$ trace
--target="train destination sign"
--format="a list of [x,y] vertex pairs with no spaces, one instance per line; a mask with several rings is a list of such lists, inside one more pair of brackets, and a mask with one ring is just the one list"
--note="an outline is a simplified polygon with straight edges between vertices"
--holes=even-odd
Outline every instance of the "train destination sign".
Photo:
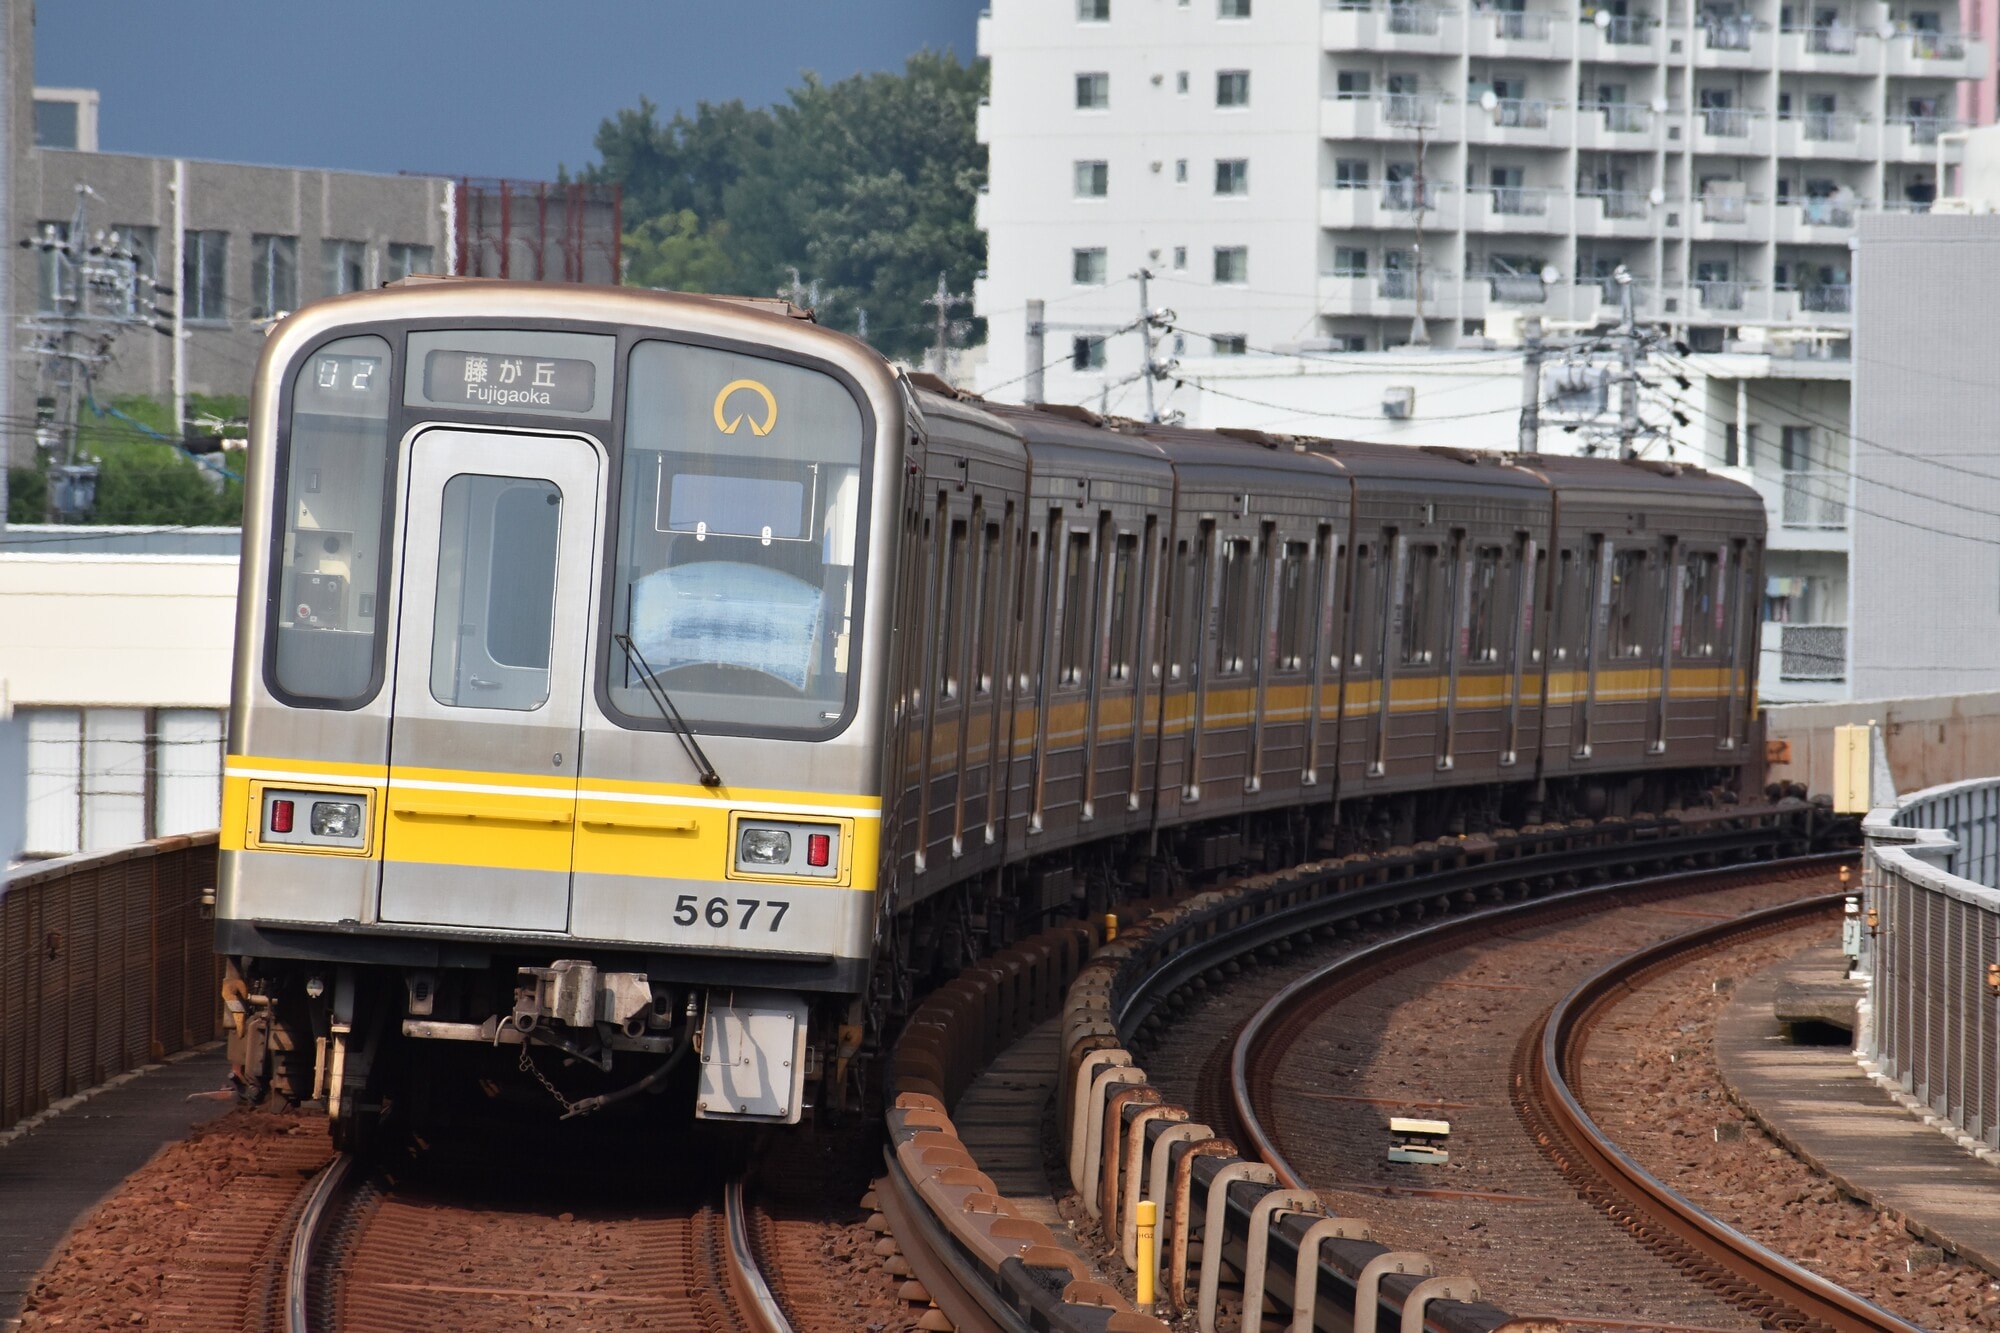
[[428,351],[424,367],[424,397],[432,403],[486,411],[552,411],[588,414],[594,405],[597,367],[591,360],[507,352],[446,349]]

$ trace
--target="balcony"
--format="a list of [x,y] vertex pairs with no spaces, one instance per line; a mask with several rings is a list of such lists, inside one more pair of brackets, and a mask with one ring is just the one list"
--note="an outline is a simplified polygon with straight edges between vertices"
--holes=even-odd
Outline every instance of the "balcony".
[[1846,245],[1854,226],[1856,214],[1870,207],[1855,195],[1832,197],[1780,200],[1774,211],[1772,239],[1780,243],[1821,244]]
[[1759,24],[1747,13],[1707,17],[1702,21],[1695,48],[1695,63],[1698,68],[1769,68],[1772,61],[1773,36],[1768,28]]
[[1872,160],[1876,157],[1879,134],[1875,124],[1855,114],[1834,112],[1808,112],[1778,120],[1774,128],[1774,149],[1779,156],[1826,160]]
[[[1795,322],[1821,326],[1847,327],[1851,324],[1852,308],[1852,286],[1847,284],[1823,284],[1811,287],[1783,288],[1774,292],[1772,318],[1777,322],[1791,323]],[[1845,528],[1844,522],[1825,526]],[[1795,474],[1787,473],[1787,486]]]
[[1649,106],[1638,103],[1607,103],[1578,105],[1574,119],[1576,146],[1582,151],[1641,151],[1656,145],[1658,119]]
[[1782,472],[1782,495],[1780,521],[1785,528],[1827,531],[1845,530],[1847,526],[1846,479],[1844,475],[1831,469],[1810,469]]
[[1480,274],[1468,274],[1468,280],[1484,283],[1489,300],[1495,304],[1514,306],[1521,305],[1543,306],[1547,304],[1552,290],[1538,274],[1489,272]]
[[1407,54],[1455,54],[1460,32],[1457,11],[1429,4],[1352,2],[1346,1],[1325,7],[1322,24],[1322,48],[1334,52],[1377,52]]
[[1779,674],[1780,680],[1810,682],[1839,682],[1845,680],[1846,652],[1846,625],[1777,623],[1769,626],[1778,636]]
[[1888,40],[1884,72],[1890,76],[1941,79],[1978,77],[1988,61],[1985,43],[1959,33],[1910,31],[1899,33]]
[[1802,72],[1857,74],[1872,73],[1875,63],[1872,59],[1864,61],[1860,50],[1862,34],[1854,28],[1840,23],[1828,27],[1788,28],[1779,37],[1779,63],[1782,68]]
[[[1321,226],[1339,229],[1413,229],[1418,195],[1414,181],[1401,180],[1360,187],[1335,187],[1321,190]],[[1451,232],[1458,228],[1460,211],[1456,191],[1450,186],[1427,181],[1423,194],[1425,228]]]
[[1544,187],[1488,187],[1468,188],[1466,203],[1466,228],[1471,231],[1542,235],[1566,233],[1570,229],[1571,193]]
[[[1374,317],[1408,317],[1416,314],[1417,275],[1411,269],[1392,269],[1371,274],[1339,272],[1322,275],[1318,288],[1320,314],[1331,316]],[[1422,284],[1426,316],[1445,314],[1457,288],[1452,278],[1426,269]]]
[[1766,200],[1747,194],[1743,189],[1723,190],[1712,187],[1697,202],[1698,206],[1688,232],[1693,240],[1743,240],[1767,230],[1769,219],[1769,206]]
[[1580,24],[1577,34],[1578,59],[1587,63],[1629,63],[1652,64],[1657,60],[1658,21],[1647,15],[1618,16],[1602,15],[1606,20],[1603,26],[1587,20]]
[[1892,161],[1919,163],[1935,162],[1936,147],[1940,134],[1968,128],[1966,123],[1955,118],[1939,116],[1903,116],[1892,119],[1883,129],[1882,156]]
[[1480,104],[1468,104],[1464,110],[1465,136],[1468,142],[1504,145],[1557,147],[1560,142],[1551,129],[1551,104],[1544,99],[1498,99],[1490,109]]
[[1568,60],[1573,46],[1573,24],[1557,21],[1554,14],[1541,11],[1500,11],[1475,9],[1471,17],[1468,46],[1470,55],[1518,59]]
[[1705,313],[1738,317],[1761,313],[1764,302],[1758,299],[1762,292],[1757,284],[1737,280],[1719,279],[1698,279],[1691,285],[1695,309]]
[[1772,154],[1771,120],[1763,109],[1734,107],[1706,107],[1698,110],[1693,118],[1694,132],[1693,151],[1698,154],[1761,157]]
[[1653,218],[1654,214],[1649,195],[1636,191],[1609,191],[1579,194],[1576,199],[1577,231],[1596,236],[1629,236],[1637,238],[1649,237],[1654,233]]
[[1321,136],[1336,139],[1412,140],[1417,129],[1451,138],[1457,128],[1457,106],[1453,105],[1451,117],[1443,115],[1443,97],[1435,93],[1394,93],[1370,97],[1326,98],[1322,101]]

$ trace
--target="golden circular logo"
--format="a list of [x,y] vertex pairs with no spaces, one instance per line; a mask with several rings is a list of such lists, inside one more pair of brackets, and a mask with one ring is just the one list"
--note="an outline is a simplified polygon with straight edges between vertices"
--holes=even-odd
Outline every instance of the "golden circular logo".
[[724,434],[734,434],[746,418],[740,413],[734,416],[725,416],[725,408],[732,396],[740,390],[748,390],[761,399],[764,409],[764,419],[761,424],[753,417],[748,420],[753,434],[760,437],[768,435],[775,425],[777,418],[777,404],[771,390],[760,382],[749,379],[738,379],[727,384],[717,395],[713,404],[713,415],[716,426]]

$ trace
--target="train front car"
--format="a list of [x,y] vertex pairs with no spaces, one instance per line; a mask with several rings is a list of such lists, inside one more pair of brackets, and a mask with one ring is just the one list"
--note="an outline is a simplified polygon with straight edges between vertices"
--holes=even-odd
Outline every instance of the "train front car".
[[643,1089],[691,1087],[699,1117],[791,1124],[854,1047],[876,925],[885,661],[894,533],[913,425],[905,389],[866,347],[764,304],[581,287],[430,281],[318,303],[284,322],[262,356],[253,404],[240,619],[223,816],[217,947],[231,959],[226,1002],[240,1017],[234,1055],[252,1094],[326,1098],[337,1142],[363,1139],[385,1105],[450,1108],[453,1091],[480,1086],[567,1112],[601,1108]]

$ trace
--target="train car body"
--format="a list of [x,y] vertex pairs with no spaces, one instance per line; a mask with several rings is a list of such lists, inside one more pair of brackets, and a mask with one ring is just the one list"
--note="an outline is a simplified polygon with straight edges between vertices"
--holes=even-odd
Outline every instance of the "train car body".
[[812,1099],[850,1100],[862,1056],[923,980],[1048,919],[1240,867],[1522,822],[1710,802],[1738,782],[1750,748],[1763,509],[1753,492],[1692,470],[1196,431],[968,399],[774,303],[509,283],[428,281],[316,304],[283,322],[265,349],[255,396],[217,918],[247,1083],[327,1098],[338,1137],[360,1135],[384,1103],[518,1071],[514,1091],[585,1112],[661,1086],[687,1054],[697,1115],[755,1123],[796,1122]]

